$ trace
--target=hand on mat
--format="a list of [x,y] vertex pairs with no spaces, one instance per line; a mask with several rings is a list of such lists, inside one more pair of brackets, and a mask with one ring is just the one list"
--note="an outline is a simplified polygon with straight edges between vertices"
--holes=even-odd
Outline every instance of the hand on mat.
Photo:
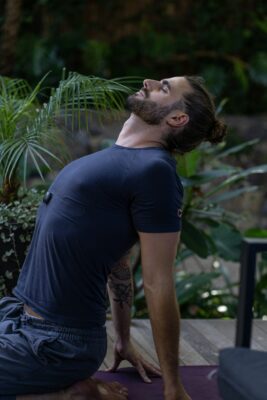
[[116,343],[114,350],[114,361],[112,366],[106,371],[112,372],[116,371],[122,361],[125,360],[129,361],[137,370],[143,381],[147,383],[151,383],[151,379],[149,378],[147,374],[150,373],[154,375],[161,376],[161,372],[159,368],[146,361],[139,353],[134,347],[130,341],[125,345],[120,344],[122,343]]

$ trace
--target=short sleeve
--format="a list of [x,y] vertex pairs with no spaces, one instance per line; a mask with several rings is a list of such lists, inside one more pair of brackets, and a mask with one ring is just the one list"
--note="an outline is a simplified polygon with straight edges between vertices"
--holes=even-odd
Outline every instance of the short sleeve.
[[143,232],[159,233],[168,232],[175,232],[181,230],[182,200],[183,198],[183,188],[174,168],[167,162],[163,160],[156,160],[144,169],[140,171],[135,184],[135,190],[131,206],[131,210],[133,222],[136,231]]

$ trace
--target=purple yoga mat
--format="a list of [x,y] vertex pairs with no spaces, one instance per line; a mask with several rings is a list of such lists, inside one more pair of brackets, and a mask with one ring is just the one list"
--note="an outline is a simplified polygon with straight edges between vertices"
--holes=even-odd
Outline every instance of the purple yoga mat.
[[[162,379],[157,377],[152,377],[152,383],[148,384],[143,382],[134,368],[120,368],[117,372],[113,373],[99,371],[94,376],[97,378],[108,382],[113,381],[117,381],[126,386],[129,390],[129,400],[163,400],[163,388]],[[216,375],[214,372],[216,370],[216,366],[181,366],[180,370],[182,381],[188,393],[192,398],[192,400],[222,400],[218,393]]]

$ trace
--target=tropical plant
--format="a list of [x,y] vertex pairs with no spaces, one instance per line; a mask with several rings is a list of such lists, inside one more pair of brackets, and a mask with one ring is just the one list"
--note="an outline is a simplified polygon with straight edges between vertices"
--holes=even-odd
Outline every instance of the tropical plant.
[[258,174],[267,173],[267,165],[262,165],[246,168],[229,165],[225,160],[228,156],[239,153],[259,142],[258,138],[226,149],[224,144],[215,147],[205,144],[199,148],[179,159],[178,164],[179,173],[182,177],[183,185],[185,189],[185,196],[183,222],[183,227],[181,239],[182,246],[181,251],[185,248],[202,258],[206,258],[210,255],[215,255],[229,261],[238,261],[240,256],[240,243],[242,235],[237,226],[237,222],[243,217],[226,209],[223,205],[224,202],[231,200],[246,193],[256,191],[258,187],[250,184],[248,178],[254,174]]
[[[238,155],[255,145],[259,141],[255,139],[227,148],[225,142],[215,147],[205,144],[182,157],[177,158],[177,168],[182,180],[185,191],[181,241],[177,254],[176,265],[176,290],[183,317],[217,317],[222,316],[235,317],[237,301],[237,292],[235,288],[239,284],[231,281],[225,261],[239,262],[240,256],[240,246],[243,235],[238,226],[242,216],[224,208],[224,202],[258,189],[256,185],[251,185],[248,179],[252,174],[261,174],[267,172],[267,165],[262,165],[249,168],[236,167],[228,164],[230,155]],[[134,315],[141,317],[147,317],[147,312],[140,266],[137,261],[134,268],[135,280],[135,302],[133,311]],[[266,275],[266,266],[263,262],[261,283],[257,286],[259,302],[266,294],[266,286],[264,291],[261,285],[265,285]],[[183,270],[183,264],[190,257],[194,259],[199,271],[197,274],[189,272]],[[210,257],[210,268],[202,268],[201,259],[205,260]],[[216,288],[216,280],[219,276],[224,284]]]
[[45,192],[44,193],[44,188],[33,188],[25,192],[19,189],[18,199],[8,204],[0,203],[0,288],[0,298],[11,294],[11,290],[15,286],[22,263],[26,255],[32,237],[32,233],[35,225],[36,215],[37,209]]
[[[260,257],[257,257],[256,282],[254,296],[254,302],[253,313],[255,318],[267,317],[267,252],[260,253]],[[250,228],[245,232],[245,236],[250,238],[254,238],[267,239],[267,229]]]
[[109,111],[114,113],[124,108],[124,96],[131,92],[131,87],[137,80],[133,78],[121,78],[109,80],[92,76],[88,77],[71,71],[67,76],[63,69],[63,75],[57,87],[51,89],[46,103],[40,104],[39,97],[44,92],[43,84],[47,76],[47,73],[33,90],[26,81],[19,79],[12,79],[0,76],[0,175],[2,179],[0,197],[1,202],[9,203],[17,198],[19,186],[26,183],[28,167],[30,163],[36,170],[42,179],[44,178],[43,169],[48,170],[51,166],[51,160],[63,162],[62,158],[54,150],[59,143],[61,154],[63,143],[60,139],[59,130],[56,123],[57,116],[71,117],[73,127],[76,119],[80,125],[81,115],[85,116],[86,128],[90,130],[90,110],[94,109],[98,111],[99,118],[101,119],[101,112]]
[[[38,188],[34,192],[25,189],[29,172],[37,172],[44,181],[46,172],[57,163],[65,164],[67,157],[64,146],[64,141],[58,123],[58,119],[62,120],[71,125],[72,131],[84,121],[83,129],[90,130],[92,110],[95,110],[100,122],[106,112],[116,117],[118,111],[124,107],[124,97],[131,92],[131,87],[138,80],[133,78],[122,78],[107,80],[92,76],[88,77],[74,72],[67,74],[63,69],[63,76],[56,88],[49,89],[42,87],[47,76],[46,74],[33,90],[25,80],[7,78],[0,75],[0,268],[0,296],[10,294],[11,290],[15,283],[29,245],[34,227],[37,207],[44,192]],[[41,104],[45,93],[48,93],[46,102]]]
[[[2,73],[18,76],[26,76],[31,82],[35,82],[48,70],[53,70],[53,74],[48,78],[52,85],[59,76],[63,65],[74,65],[76,69],[88,74],[100,75],[106,77],[122,75],[139,75],[157,79],[175,75],[194,74],[202,75],[212,93],[219,97],[223,97],[231,93],[231,100],[227,105],[227,112],[233,114],[257,114],[266,112],[267,60],[266,42],[267,32],[267,1],[227,0],[221,2],[213,0],[184,1],[178,2],[171,0],[158,1],[158,0],[128,2],[119,0],[108,1],[98,0],[71,0],[62,5],[62,0],[37,0],[33,1],[7,0],[0,2],[1,55]],[[42,24],[37,24],[36,20],[41,20]],[[223,23],[224,29],[218,29]]]

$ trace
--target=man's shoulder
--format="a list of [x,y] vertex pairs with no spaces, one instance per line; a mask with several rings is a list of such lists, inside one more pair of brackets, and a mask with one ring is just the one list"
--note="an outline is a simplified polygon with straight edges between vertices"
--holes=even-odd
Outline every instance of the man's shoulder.
[[159,153],[154,154],[149,157],[147,157],[144,159],[142,164],[140,164],[140,168],[142,168],[143,172],[143,173],[150,174],[159,174],[157,173],[166,174],[171,174],[175,173],[176,169],[176,165],[174,160],[171,159],[171,157],[161,152],[157,152]]

